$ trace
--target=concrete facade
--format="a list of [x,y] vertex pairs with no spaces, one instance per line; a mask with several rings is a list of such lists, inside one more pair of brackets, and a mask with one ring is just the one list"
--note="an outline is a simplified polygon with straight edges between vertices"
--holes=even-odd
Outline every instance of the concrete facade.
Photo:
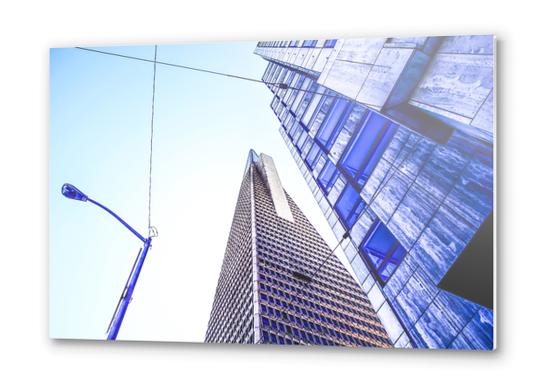
[[395,347],[478,349],[494,349],[494,310],[437,287],[439,283],[493,210],[494,72],[494,40],[492,36],[457,36],[448,37],[382,38],[260,42],[255,52],[270,62],[262,78],[274,94],[271,105],[281,124],[280,132],[337,237],[349,230],[349,236],[343,247],[357,278],[380,317]]

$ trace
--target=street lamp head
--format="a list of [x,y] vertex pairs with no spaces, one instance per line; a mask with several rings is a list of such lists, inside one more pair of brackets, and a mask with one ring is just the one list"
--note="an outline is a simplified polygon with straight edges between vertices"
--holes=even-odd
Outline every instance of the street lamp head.
[[82,201],[87,201],[88,199],[87,195],[82,192],[74,186],[70,184],[66,183],[62,186],[61,193],[67,198]]

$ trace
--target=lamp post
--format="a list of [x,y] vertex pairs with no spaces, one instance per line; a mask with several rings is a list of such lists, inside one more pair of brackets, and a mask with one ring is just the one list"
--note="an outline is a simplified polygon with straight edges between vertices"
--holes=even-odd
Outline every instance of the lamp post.
[[107,339],[115,341],[123,320],[132,297],[133,292],[152,241],[152,236],[145,238],[134,229],[121,218],[107,207],[92,199],[71,184],[66,183],[62,187],[62,194],[67,198],[84,202],[90,202],[106,211],[110,214],[128,229],[143,242],[143,247],[139,252],[118,302],[118,303],[107,330]]

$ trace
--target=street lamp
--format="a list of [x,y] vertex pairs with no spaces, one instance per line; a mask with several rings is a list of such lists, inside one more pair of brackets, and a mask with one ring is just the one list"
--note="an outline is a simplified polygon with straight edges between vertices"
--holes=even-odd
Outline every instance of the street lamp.
[[115,213],[108,208],[89,197],[71,184],[65,183],[62,187],[62,194],[67,198],[84,202],[88,201],[101,208],[110,214],[128,229],[145,244],[139,251],[116,308],[107,331],[107,339],[115,341],[132,296],[133,292],[152,241],[151,233],[147,239],[140,234]]

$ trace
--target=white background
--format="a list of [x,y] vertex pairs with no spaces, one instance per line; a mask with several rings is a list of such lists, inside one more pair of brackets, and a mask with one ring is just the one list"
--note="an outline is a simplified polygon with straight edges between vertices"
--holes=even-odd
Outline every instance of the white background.
[[[519,2],[431,1],[327,2],[262,1],[188,2],[95,1],[90,2],[56,1],[2,5],[0,12],[1,65],[0,122],[0,154],[2,177],[0,204],[2,248],[0,271],[0,352],[0,381],[5,382],[82,382],[215,382],[356,382],[379,381],[462,383],[496,380],[534,382],[540,379],[540,257],[540,184],[541,129],[538,117],[541,106],[540,11]],[[498,351],[489,353],[438,351],[389,351],[192,345],[167,343],[117,343],[52,341],[47,337],[48,243],[47,181],[48,143],[48,48],[52,46],[173,43],[192,41],[212,41],[373,36],[475,34],[495,33],[499,39],[499,183],[499,270]]]

